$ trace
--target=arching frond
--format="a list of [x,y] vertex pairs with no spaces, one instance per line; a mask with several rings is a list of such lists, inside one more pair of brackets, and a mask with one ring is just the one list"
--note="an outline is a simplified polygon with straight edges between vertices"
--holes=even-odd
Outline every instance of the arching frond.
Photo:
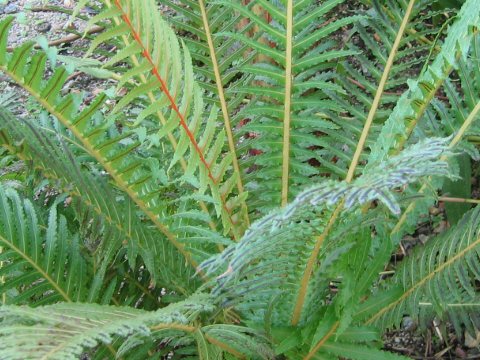
[[[168,239],[187,260],[192,266],[198,262],[194,257],[205,258],[204,244],[195,241],[195,237],[202,239],[215,239],[219,237],[205,227],[211,220],[208,214],[198,214],[194,212],[178,212],[175,218],[170,217],[157,180],[151,172],[149,163],[135,154],[135,150],[140,146],[141,133],[127,130],[119,133],[114,124],[119,115],[118,110],[127,103],[123,101],[119,102],[112,112],[105,116],[98,112],[106,98],[106,94],[102,94],[79,112],[81,100],[73,95],[62,97],[59,93],[68,74],[65,68],[58,68],[54,75],[47,81],[43,81],[46,59],[46,54],[31,52],[31,44],[26,44],[9,55],[4,54],[0,68],[27,90],[51,113],[65,126],[70,130],[83,147],[112,177],[116,185],[130,197],[163,235]],[[204,161],[214,163],[221,154],[223,138],[220,134],[212,144],[215,128],[214,119],[211,115],[207,129],[199,141],[189,145],[191,139],[187,134],[193,135],[202,125],[201,107],[199,107],[188,131],[181,134],[180,152],[176,152],[170,165],[173,166],[181,155],[192,145],[192,151],[197,151],[201,147],[205,152],[192,157],[188,173],[184,180],[198,189],[202,193],[210,185],[214,186],[212,178],[220,181],[229,166],[229,157],[224,157],[218,167],[208,169],[198,170],[197,166]],[[226,209],[221,205],[226,199],[221,195],[220,184],[216,183],[211,194],[213,198],[206,196],[201,200],[210,199],[210,203],[215,203],[220,213]],[[1,33],[2,43],[5,43],[11,18],[2,22]],[[162,30],[170,34],[169,47],[177,40],[164,23]],[[197,106],[201,101],[199,90],[195,92]],[[174,125],[177,120],[171,118],[169,124]],[[194,88],[193,78],[187,81]],[[184,102],[185,111],[191,108]],[[203,180],[199,181],[195,180],[197,175]],[[232,182],[226,182],[225,186],[231,186]],[[188,243],[190,236],[194,240]],[[205,236],[206,232],[214,235]],[[134,95],[130,94],[124,100]],[[169,168],[164,168],[164,174]],[[170,54],[169,49],[163,48]],[[189,226],[195,222],[196,226]],[[228,217],[232,214],[223,214]]]
[[83,350],[95,347],[99,343],[110,344],[116,335],[122,338],[135,336],[138,344],[151,334],[151,329],[162,328],[169,331],[163,333],[164,337],[172,339],[184,336],[185,332],[190,333],[194,331],[195,327],[191,325],[200,314],[212,311],[212,307],[208,296],[196,295],[189,299],[153,312],[149,312],[127,307],[102,306],[93,304],[57,304],[33,309],[25,307],[5,306],[0,308],[0,321],[1,325],[0,334],[0,351],[2,358],[12,360],[19,359],[76,359],[82,354]]
[[[190,50],[194,65],[194,70],[199,78],[199,84],[212,96],[207,96],[205,101],[216,105],[219,109],[219,121],[223,121],[228,141],[229,151],[232,155],[232,163],[234,171],[238,174],[236,182],[239,195],[245,191],[243,178],[245,174],[239,165],[238,143],[235,138],[232,117],[242,105],[245,98],[244,94],[235,90],[244,84],[251,82],[252,76],[240,72],[241,67],[250,63],[257,53],[247,45],[235,39],[218,36],[222,34],[236,32],[249,36],[253,29],[252,23],[237,12],[232,11],[230,7],[216,2],[202,0],[198,2],[184,1],[159,0],[157,1],[174,13],[166,19],[174,26],[176,32],[182,34],[182,39]],[[248,214],[244,220],[249,221]]]
[[469,330],[479,327],[477,283],[480,278],[479,258],[480,254],[480,239],[479,235],[480,217],[480,210],[476,208],[467,213],[457,225],[446,233],[430,240],[426,247],[418,249],[414,254],[403,262],[393,278],[382,289],[363,305],[361,310],[357,316],[367,323],[374,323],[381,328],[399,324],[405,314],[425,321],[430,316],[436,315],[442,317],[448,314],[448,318],[454,325],[456,330],[461,333],[462,325],[466,325]]
[[105,41],[116,39],[125,43],[105,66],[112,66],[129,62],[129,67],[119,81],[118,88],[128,91],[112,110],[112,114],[118,114],[126,109],[135,99],[144,99],[144,105],[125,120],[127,126],[135,128],[150,128],[152,123],[161,142],[172,148],[172,159],[168,168],[169,173],[175,168],[178,173],[183,173],[184,180],[196,187],[201,194],[208,190],[213,198],[217,215],[221,216],[224,233],[232,232],[233,237],[238,237],[242,232],[245,207],[238,208],[245,198],[245,192],[235,197],[234,188],[238,175],[232,171],[232,155],[224,152],[226,137],[225,130],[217,128],[217,109],[205,106],[200,88],[194,79],[191,55],[187,47],[179,43],[176,36],[160,16],[153,16],[157,11],[155,1],[151,0],[141,3],[129,1],[106,1],[107,9],[92,19],[92,23],[108,19],[117,25],[114,29],[99,36],[93,41],[91,51]]
[[[412,146],[397,156],[393,157],[351,183],[339,182],[326,182],[305,190],[286,208],[276,211],[255,222],[239,243],[226,249],[223,253],[203,263],[201,267],[210,273],[221,268],[226,271],[217,277],[217,284],[214,291],[226,304],[233,303],[243,315],[261,322],[269,306],[273,306],[272,322],[287,325],[293,309],[300,281],[305,271],[306,263],[318,236],[323,230],[332,211],[331,206],[343,200],[349,207],[374,200],[381,200],[391,211],[397,211],[393,189],[414,181],[422,177],[432,175],[449,176],[447,163],[438,159],[446,150],[447,139],[431,140]],[[276,297],[281,298],[278,303],[272,304]]]
[[[111,260],[118,252],[120,247],[125,246],[127,250],[127,257],[131,265],[135,266],[136,256],[140,254],[147,268],[157,285],[186,294],[193,292],[196,287],[196,281],[192,278],[193,269],[186,265],[183,258],[167,240],[156,238],[152,231],[145,228],[137,217],[134,205],[129,198],[114,202],[110,201],[121,195],[101,178],[87,172],[76,159],[81,159],[85,154],[77,146],[75,155],[66,141],[58,137],[41,127],[28,121],[22,121],[13,117],[3,110],[0,114],[1,123],[0,128],[4,125],[13,138],[12,143],[16,141],[22,143],[22,148],[11,149],[24,160],[32,160],[36,167],[40,168],[45,177],[58,181],[73,198],[77,214],[81,220],[84,216],[88,222],[93,218],[97,221],[101,221],[100,227],[104,241],[99,244],[92,245],[101,268],[105,271]],[[0,145],[11,147],[14,144],[4,144]]]

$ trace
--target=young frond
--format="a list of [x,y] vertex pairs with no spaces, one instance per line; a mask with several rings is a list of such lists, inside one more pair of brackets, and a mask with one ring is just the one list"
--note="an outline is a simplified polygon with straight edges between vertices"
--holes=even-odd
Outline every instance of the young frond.
[[[223,253],[204,262],[200,267],[210,273],[217,273],[217,281],[214,292],[222,299],[224,305],[233,304],[247,317],[251,317],[261,320],[276,297],[283,299],[274,308],[273,323],[287,324],[288,320],[282,317],[291,315],[299,282],[305,270],[306,262],[317,237],[321,234],[332,211],[332,206],[342,201],[346,204],[347,208],[360,205],[373,200],[379,200],[396,213],[399,208],[395,201],[394,189],[430,175],[449,176],[448,164],[439,157],[448,154],[447,145],[448,139],[430,139],[410,147],[398,155],[383,162],[351,183],[328,181],[302,191],[291,204],[282,209],[275,211],[254,223],[239,243],[227,248]],[[222,275],[217,272],[220,268],[226,270]]]

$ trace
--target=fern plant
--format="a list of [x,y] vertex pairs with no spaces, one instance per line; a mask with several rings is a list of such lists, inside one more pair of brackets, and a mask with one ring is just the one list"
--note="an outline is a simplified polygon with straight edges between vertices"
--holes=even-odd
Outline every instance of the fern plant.
[[[446,233],[436,237],[401,264],[388,281],[379,276],[404,234],[413,231],[450,182],[467,175],[461,163],[477,157],[475,121],[479,111],[478,34],[480,7],[475,0],[466,0],[460,9],[439,12],[428,1],[364,1],[364,12],[349,16],[333,16],[345,1],[203,1],[105,0],[89,25],[100,25],[106,29],[93,40],[87,57],[94,57],[99,46],[112,45],[115,50],[104,55],[101,73],[113,76],[117,86],[91,99],[63,89],[74,65],[55,66],[48,49],[36,50],[32,41],[7,52],[8,34],[13,18],[0,21],[0,70],[42,106],[45,112],[21,119],[0,107],[0,141],[8,156],[29,165],[26,171],[35,185],[39,175],[60,193],[47,210],[0,177],[0,324],[0,359],[74,359],[85,353],[92,359],[198,358],[397,359],[404,357],[381,350],[381,335],[408,314],[426,325],[434,316],[449,319],[459,333],[480,328],[477,312],[470,305],[478,302],[479,261],[478,210],[463,209],[458,223]],[[447,12],[452,20],[436,21]],[[335,293],[328,284],[338,283]]]

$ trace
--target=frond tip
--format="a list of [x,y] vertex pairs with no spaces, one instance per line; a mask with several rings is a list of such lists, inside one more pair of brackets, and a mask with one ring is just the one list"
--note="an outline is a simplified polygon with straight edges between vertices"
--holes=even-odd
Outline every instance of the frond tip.
[[413,182],[424,176],[441,176],[454,177],[449,171],[448,163],[439,158],[443,155],[452,155],[448,148],[449,138],[429,138],[408,148],[397,156],[392,157],[380,163],[377,167],[366,170],[364,174],[350,184],[343,182],[327,181],[303,191],[287,209],[283,217],[287,217],[300,206],[309,203],[314,206],[324,202],[330,206],[338,202],[341,198],[345,199],[344,208],[349,209],[355,204],[363,204],[375,200],[379,200],[393,213],[398,215],[402,211],[390,190]]

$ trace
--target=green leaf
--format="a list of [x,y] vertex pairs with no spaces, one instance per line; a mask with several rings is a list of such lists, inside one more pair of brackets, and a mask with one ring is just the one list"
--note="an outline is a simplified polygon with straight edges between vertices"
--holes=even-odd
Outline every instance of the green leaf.
[[322,346],[322,352],[325,352],[331,355],[345,358],[353,360],[371,360],[372,358],[380,360],[405,360],[409,358],[403,356],[369,347],[356,344],[355,345],[344,343],[337,342],[333,343],[332,342],[328,342]]
[[[199,314],[211,311],[212,307],[207,296],[196,295],[189,299],[152,312],[126,307],[105,306],[93,304],[67,304],[61,303],[33,309],[28,307],[8,306],[0,306],[0,356],[11,360],[32,359],[56,359],[60,360],[77,359],[85,349],[93,348],[99,344],[111,344],[116,336],[124,338],[140,335],[146,338],[151,335],[150,327],[161,327],[167,330],[191,331],[189,324],[195,320]],[[170,331],[168,338],[172,339],[175,335]]]
[[[478,298],[475,284],[480,278],[478,255],[480,248],[479,228],[480,224],[480,208],[477,207],[467,212],[456,226],[452,227],[449,231],[430,240],[426,247],[417,249],[399,268],[396,273],[388,282],[386,287],[380,291],[367,302],[372,306],[378,296],[380,305],[376,303],[375,307],[365,304],[365,312],[370,314],[364,323],[369,324],[374,323],[382,329],[389,327],[394,324],[399,325],[404,315],[408,314],[412,317],[424,321],[436,315],[440,317],[447,315],[458,333],[462,332],[462,325],[473,332],[478,311]],[[398,292],[399,287],[403,290]]]
[[[460,179],[455,180],[446,180],[442,189],[442,194],[446,196],[467,199],[471,198],[472,190],[471,182],[472,172],[470,156],[466,154],[463,154],[456,157],[460,168],[459,173]],[[445,204],[445,209],[450,225],[455,225],[471,207],[471,204],[461,203],[455,203],[446,201]]]

